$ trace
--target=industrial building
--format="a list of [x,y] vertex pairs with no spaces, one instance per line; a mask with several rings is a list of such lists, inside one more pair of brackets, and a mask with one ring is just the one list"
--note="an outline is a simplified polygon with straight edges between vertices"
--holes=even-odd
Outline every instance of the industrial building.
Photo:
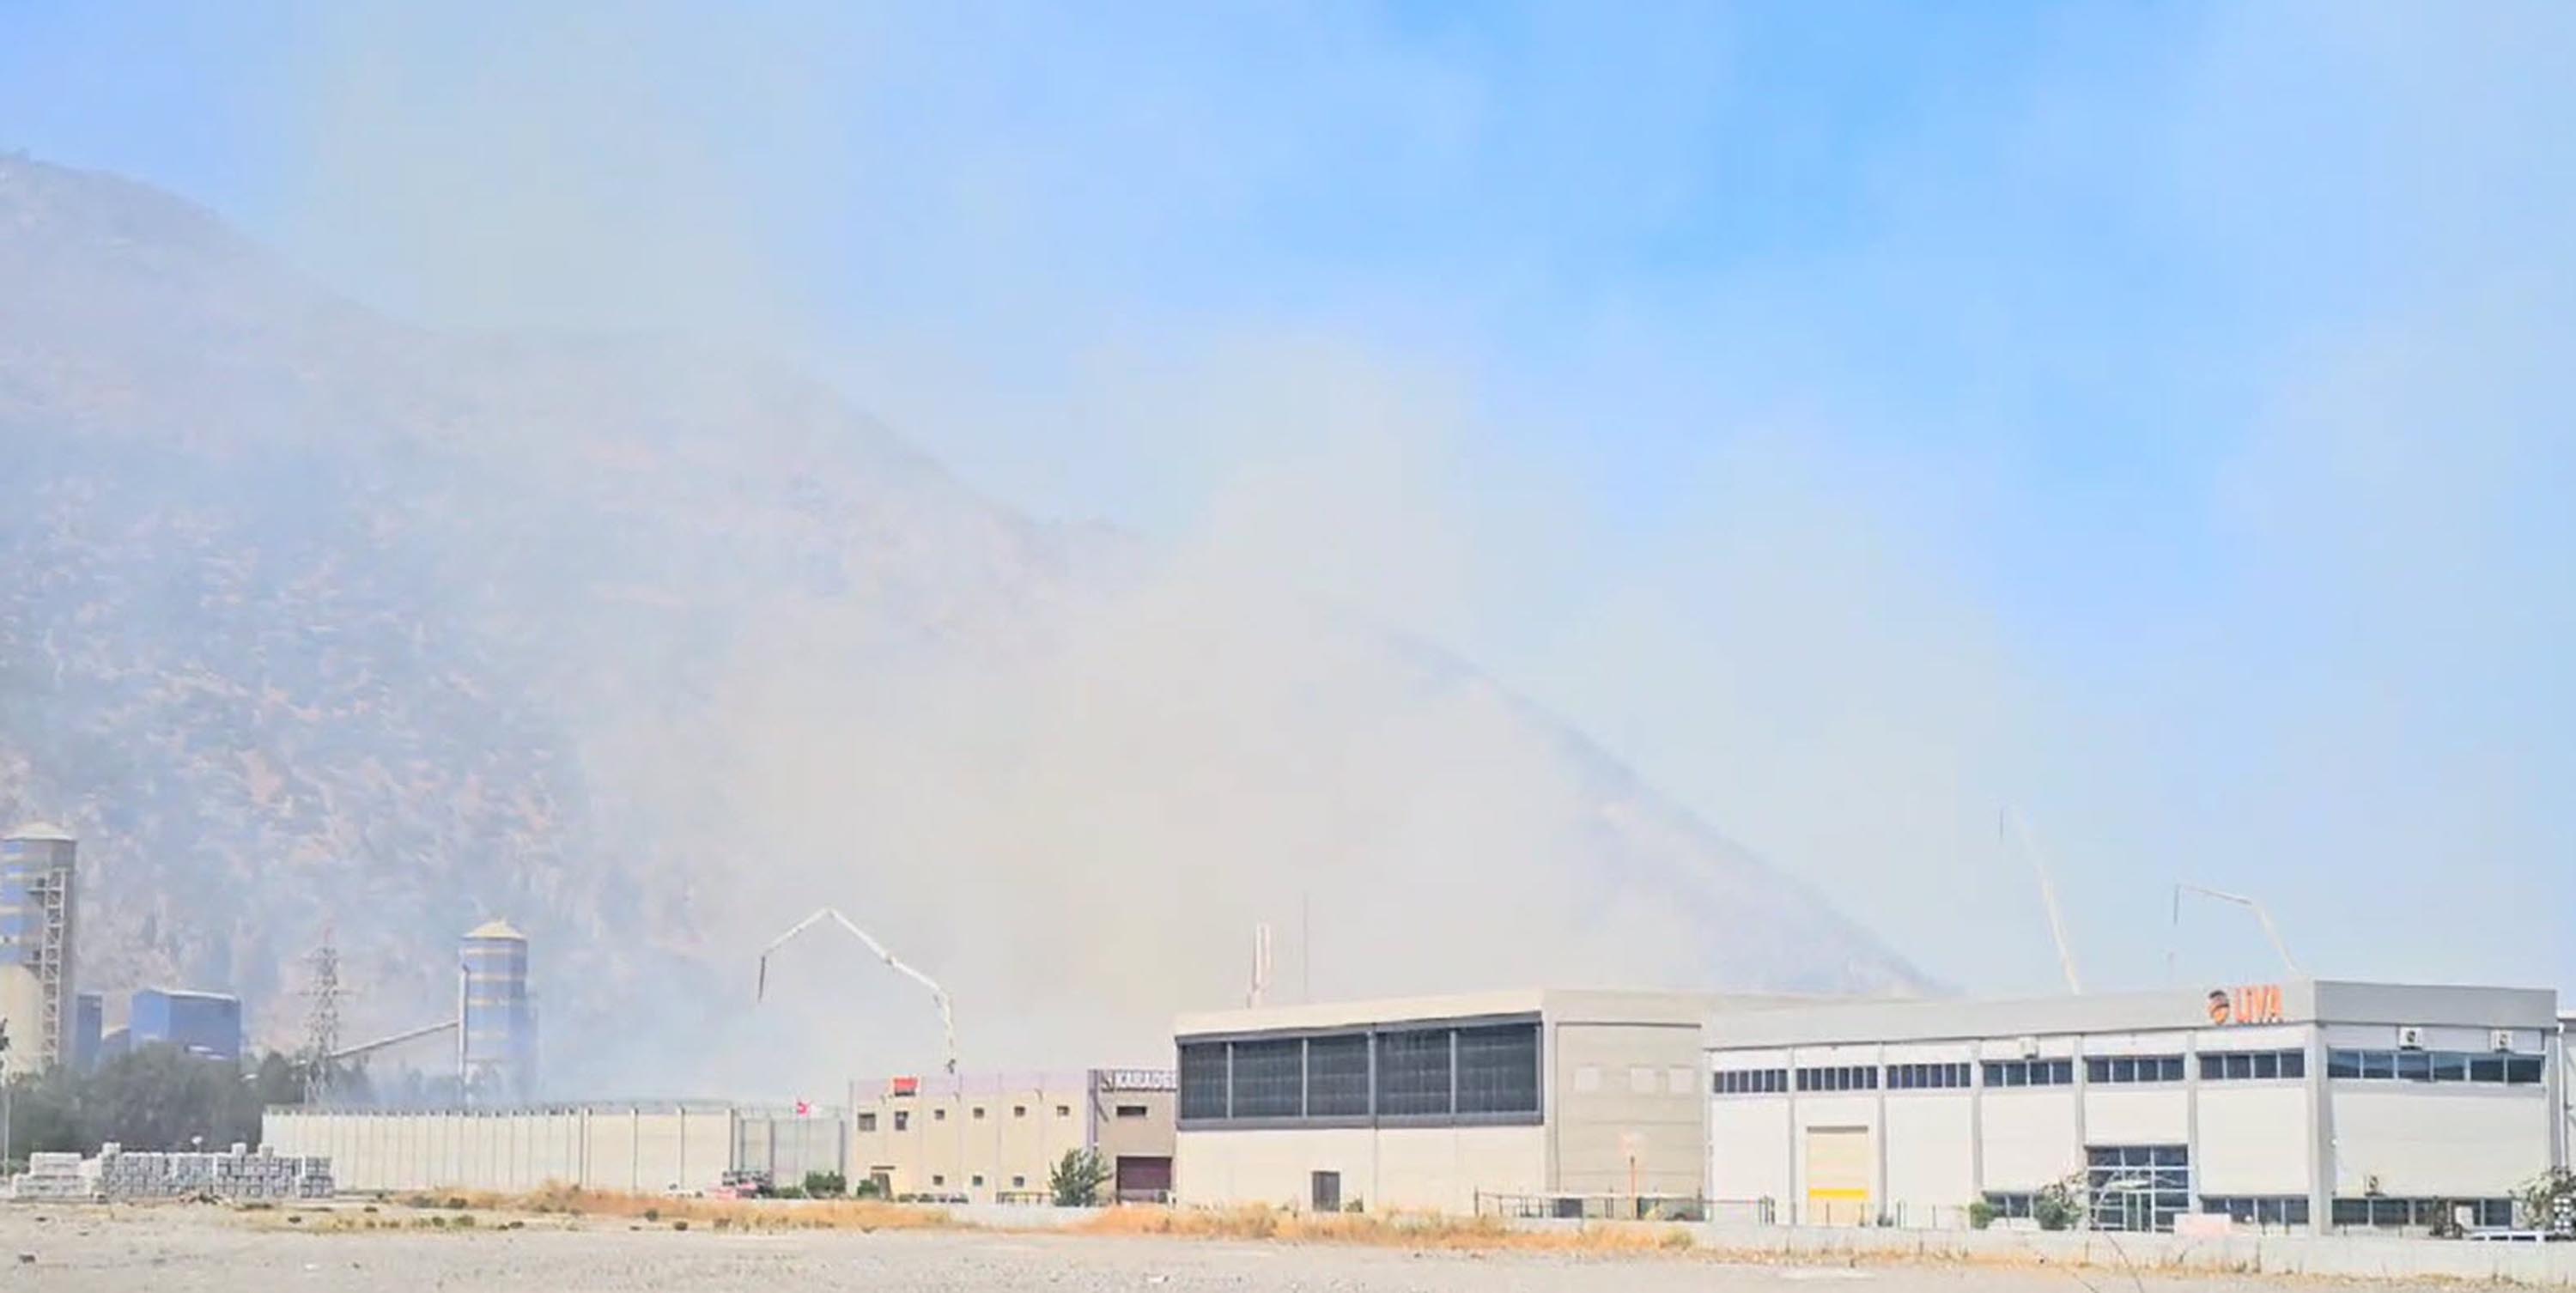
[[4,1061],[10,1072],[44,1071],[71,1058],[75,1051],[76,1015],[72,998],[76,943],[75,874],[76,840],[59,827],[32,823],[0,838],[0,1014],[10,1045]]
[[796,1185],[810,1172],[835,1172],[853,1184],[872,1179],[885,1194],[981,1202],[1044,1202],[1051,1170],[1067,1150],[1093,1149],[1112,1170],[1111,1189],[1132,1200],[1165,1198],[1171,1179],[1175,1079],[1169,1070],[1091,1070],[1058,1073],[853,1082],[854,1108],[740,1106],[711,1102],[657,1101],[427,1110],[319,1110],[296,1106],[273,1107],[263,1114],[263,1147],[276,1155],[329,1158],[341,1188],[362,1191],[453,1190],[525,1191],[553,1185],[623,1192],[711,1191],[735,1173],[758,1173],[781,1185]]
[[2274,984],[2022,1000],[1837,1002],[1709,1015],[1708,1189],[1715,1198],[1769,1201],[1783,1221],[1959,1226],[1975,1201],[2006,1219],[2029,1217],[2041,1193],[2064,1182],[2097,1229],[2172,1230],[2189,1214],[2284,1230],[2399,1229],[2512,1224],[2512,1192],[2568,1157],[2565,1080],[2554,992],[2300,980]]
[[503,920],[492,920],[466,933],[459,951],[458,1046],[460,1080],[467,1099],[475,1103],[507,1104],[532,1099],[536,1090],[536,1015],[529,987],[529,943],[525,936]]
[[1048,1197],[1050,1173],[1067,1150],[1094,1150],[1112,1173],[1105,1189],[1127,1201],[1168,1198],[1174,1176],[1176,1075],[1169,1069],[1090,1069],[1065,1072],[872,1079],[852,1083],[851,1181],[873,1179],[888,1196],[927,1196],[979,1202],[1041,1202]]
[[128,1048],[163,1043],[206,1058],[230,1061],[240,1059],[243,1031],[240,999],[229,994],[147,987],[132,994],[126,1031]]
[[1325,1211],[1355,1206],[1459,1212],[1499,1208],[1584,1216],[1588,1200],[1673,1200],[1677,1210],[1701,1197],[1707,1159],[1703,1023],[1725,1000],[1697,994],[1532,990],[1369,1002],[1235,1010],[1184,1016],[1175,1025],[1180,1080],[1175,1195],[1187,1204],[1259,1203]]

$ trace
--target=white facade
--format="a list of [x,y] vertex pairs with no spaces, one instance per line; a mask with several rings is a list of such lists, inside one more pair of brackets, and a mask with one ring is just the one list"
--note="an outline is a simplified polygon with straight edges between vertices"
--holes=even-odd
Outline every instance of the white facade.
[[1961,1226],[1977,1200],[2018,1216],[2045,1187],[2069,1182],[2104,1227],[2170,1229],[2181,1212],[2216,1213],[2277,1228],[2414,1227],[2456,1218],[2501,1225],[2518,1187],[2566,1158],[2564,1062],[2551,992],[2302,981],[2275,985],[2013,1001],[1842,1002],[1710,1015],[1709,1191],[1716,1200],[1761,1200],[1783,1221]]
[[1184,1017],[1176,1026],[1182,1088],[1174,1183],[1176,1199],[1191,1205],[1258,1203],[1304,1209],[1361,1206],[1466,1213],[1479,1209],[1553,1207],[1558,1199],[1696,1198],[1701,1194],[1706,1142],[1702,1022],[1712,999],[1695,994],[1529,991],[1216,1013]]
[[337,1187],[345,1191],[461,1190],[517,1193],[556,1185],[624,1193],[712,1190],[734,1164],[739,1113],[725,1105],[651,1104],[498,1110],[394,1111],[265,1111],[262,1121],[262,1145],[277,1155],[329,1157]]

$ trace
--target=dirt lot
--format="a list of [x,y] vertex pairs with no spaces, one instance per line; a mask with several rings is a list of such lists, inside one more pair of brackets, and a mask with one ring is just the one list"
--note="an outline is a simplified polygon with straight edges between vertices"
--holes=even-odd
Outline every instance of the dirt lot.
[[[278,1215],[230,1213],[210,1208],[89,1209],[19,1206],[0,1209],[0,1288],[67,1293],[302,1293],[326,1290],[524,1290],[554,1293],[747,1290],[994,1291],[1226,1290],[1230,1293],[1405,1291],[1449,1293],[1565,1290],[1571,1293],[1822,1293],[1818,1285],[1851,1287],[1854,1293],[2134,1293],[2141,1288],[2117,1272],[1887,1266],[1857,1268],[1737,1266],[1703,1255],[1590,1256],[1541,1253],[1412,1252],[1376,1247],[947,1231],[751,1234],[628,1228],[621,1222],[530,1221],[527,1229],[402,1230],[315,1233]],[[2146,1279],[2142,1293],[2216,1293],[2285,1287],[2266,1281]]]

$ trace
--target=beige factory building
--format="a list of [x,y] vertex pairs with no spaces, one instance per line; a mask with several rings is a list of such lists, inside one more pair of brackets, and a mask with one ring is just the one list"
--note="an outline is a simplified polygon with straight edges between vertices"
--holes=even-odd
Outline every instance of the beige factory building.
[[1112,1174],[1104,1189],[1123,1201],[1158,1201],[1168,1197],[1173,1185],[1176,1078],[1168,1069],[1095,1069],[1037,1073],[867,1079],[851,1085],[851,1183],[872,1179],[890,1196],[1034,1203],[1048,1202],[1050,1173],[1068,1150],[1095,1149]]
[[1707,1109],[1703,1022],[1722,1002],[1706,994],[1530,990],[1226,1011],[1184,1016],[1176,1022],[1180,1086],[1176,1195],[1189,1205],[1259,1203],[1319,1211],[1352,1207],[1586,1215],[1692,1207],[1704,1191]]

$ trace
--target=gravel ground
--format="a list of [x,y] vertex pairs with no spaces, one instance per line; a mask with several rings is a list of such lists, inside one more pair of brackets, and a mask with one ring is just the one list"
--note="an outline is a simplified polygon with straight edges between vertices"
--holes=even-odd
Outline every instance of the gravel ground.
[[2215,1293],[2283,1287],[2254,1279],[2130,1279],[2117,1273],[1917,1266],[1785,1267],[1732,1265],[1694,1256],[1573,1256],[1531,1253],[1416,1253],[1378,1248],[970,1232],[738,1234],[625,1229],[621,1223],[591,1222],[578,1229],[309,1233],[281,1227],[277,1219],[186,1208],[103,1210],[13,1207],[0,1209],[0,1290],[39,1289],[52,1293],[304,1293],[309,1290],[463,1290],[628,1293],[663,1290],[715,1293],[759,1289],[966,1293],[1013,1290],[1299,1293],[1519,1293],[1532,1290],[1602,1293],[1826,1293],[1822,1285],[1870,1293]]

